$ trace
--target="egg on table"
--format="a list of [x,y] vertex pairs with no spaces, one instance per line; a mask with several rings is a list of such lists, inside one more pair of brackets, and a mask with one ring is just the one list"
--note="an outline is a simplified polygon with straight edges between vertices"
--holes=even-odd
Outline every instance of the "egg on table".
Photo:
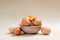
[[9,30],[10,33],[13,34],[13,32],[16,27],[10,27]]
[[20,35],[22,31],[19,27],[16,27],[13,32],[15,35]]
[[9,31],[11,34],[20,35],[22,31],[20,27],[12,27],[8,29],[10,30]]
[[49,27],[42,27],[41,30],[42,33],[47,35],[50,34],[51,30]]

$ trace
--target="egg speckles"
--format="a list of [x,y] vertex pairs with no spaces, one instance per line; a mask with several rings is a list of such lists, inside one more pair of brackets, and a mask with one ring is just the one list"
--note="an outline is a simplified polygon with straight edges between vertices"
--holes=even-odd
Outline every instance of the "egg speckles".
[[46,27],[42,27],[41,30],[42,33],[47,35],[50,34],[51,30],[50,28]]

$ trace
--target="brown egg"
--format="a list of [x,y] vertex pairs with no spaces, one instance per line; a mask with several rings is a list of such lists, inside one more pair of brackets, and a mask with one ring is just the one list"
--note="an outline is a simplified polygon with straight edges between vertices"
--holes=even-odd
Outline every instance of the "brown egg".
[[32,21],[30,21],[30,25],[33,26],[34,26],[34,22]]
[[50,28],[46,27],[42,27],[41,30],[42,33],[47,35],[50,34],[51,30]]
[[17,27],[15,28],[13,33],[16,35],[20,35],[22,31],[19,27]]
[[38,26],[42,24],[42,21],[38,18],[37,17],[34,21],[34,25],[37,26]]
[[26,18],[25,17],[22,21],[22,25],[25,26],[29,26],[30,25],[30,21]]

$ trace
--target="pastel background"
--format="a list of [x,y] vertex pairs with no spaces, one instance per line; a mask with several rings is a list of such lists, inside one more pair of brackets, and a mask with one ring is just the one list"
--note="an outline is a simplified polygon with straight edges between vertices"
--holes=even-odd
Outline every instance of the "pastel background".
[[[60,35],[60,0],[0,0],[0,40],[59,40],[60,38],[59,39]],[[40,34],[35,35],[31,35],[25,36],[27,35],[19,36],[15,37],[17,36],[11,36],[10,34],[6,34],[8,33],[9,26],[10,27],[19,25],[22,19],[23,18],[29,16],[29,15],[33,15],[38,17],[42,20],[43,24],[43,26],[47,26],[50,27],[52,32],[51,33],[49,36],[39,35]]]

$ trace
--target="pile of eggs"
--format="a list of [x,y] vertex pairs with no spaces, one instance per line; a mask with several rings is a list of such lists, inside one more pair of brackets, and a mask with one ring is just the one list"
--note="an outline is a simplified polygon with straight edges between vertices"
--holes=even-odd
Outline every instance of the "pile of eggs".
[[37,26],[42,24],[41,20],[40,19],[35,17],[36,16],[30,16],[26,18],[23,18],[22,23],[23,26]]
[[48,34],[46,35],[50,34],[51,30],[49,27],[42,27],[42,21],[38,18],[34,16],[29,16],[27,17],[22,19],[20,26],[21,27],[13,27],[9,28],[9,32],[12,34],[17,35],[21,35],[23,31],[25,33],[30,33],[28,34],[33,33],[38,33],[40,29],[43,35],[44,34]]

